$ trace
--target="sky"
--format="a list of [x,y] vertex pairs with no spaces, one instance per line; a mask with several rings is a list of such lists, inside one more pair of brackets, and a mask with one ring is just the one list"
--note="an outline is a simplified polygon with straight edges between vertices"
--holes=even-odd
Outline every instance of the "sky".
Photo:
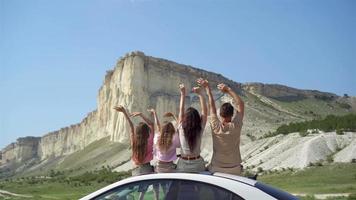
[[84,0],[0,0],[0,149],[20,137],[29,136],[40,136],[63,127],[80,122],[88,113],[96,108],[96,97],[99,89],[103,82],[106,71],[112,69],[121,55],[136,50],[142,51],[147,55],[171,60],[221,74],[228,78],[238,82],[256,82],[281,84],[302,89],[313,89],[339,94],[356,95],[356,1],[352,0],[227,0]]

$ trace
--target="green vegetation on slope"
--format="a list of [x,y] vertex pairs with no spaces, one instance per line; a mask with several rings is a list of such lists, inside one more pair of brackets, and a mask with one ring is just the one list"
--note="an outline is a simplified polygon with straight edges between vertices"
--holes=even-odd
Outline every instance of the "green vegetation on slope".
[[326,101],[319,99],[308,98],[306,99],[295,101],[286,101],[272,100],[283,108],[288,110],[296,114],[302,115],[304,117],[309,119],[322,118],[332,114],[335,115],[344,115],[350,112],[350,105],[333,101]]
[[[43,164],[39,164],[36,168],[29,170],[31,171],[16,172],[14,177],[33,176],[38,176],[45,175],[48,171],[52,170],[61,171],[65,171],[71,175],[75,175],[82,174],[87,171],[91,171],[99,169],[103,166],[110,166],[114,168],[122,164],[127,161],[130,157],[125,150],[129,148],[128,144],[119,143],[110,141],[110,137],[107,137],[93,142],[87,146],[83,149],[71,154],[67,156],[56,157],[52,159],[45,160]],[[4,175],[1,179],[8,177],[11,177],[11,174],[6,176]]]
[[347,115],[341,116],[329,115],[325,118],[320,120],[314,120],[302,122],[290,123],[287,125],[281,125],[281,126],[277,128],[276,132],[266,135],[267,137],[274,136],[279,134],[283,134],[285,135],[291,133],[297,132],[304,133],[309,129],[316,129],[328,132],[336,130],[338,134],[343,132],[341,131],[356,131],[356,114],[349,114]]
[[291,193],[304,194],[316,194],[339,193],[356,193],[356,163],[335,163],[329,165],[309,167],[303,170],[299,171],[285,171],[259,176],[258,180],[282,189]]
[[111,163],[106,162],[110,159],[114,158],[123,150],[128,148],[129,146],[121,143],[117,143],[109,141],[109,137],[107,137],[94,142],[90,144],[82,150],[76,152],[66,157],[59,165],[57,169],[61,170],[74,169],[82,168],[86,170],[93,170],[93,167],[102,167],[100,166],[111,164]]
[[[12,193],[28,195],[32,196],[32,198],[25,198],[28,199],[34,199],[38,200],[45,199],[78,199],[99,189],[105,186],[128,177],[131,176],[131,172],[115,172],[111,171],[111,168],[103,167],[100,170],[90,171],[84,173],[84,174],[73,176],[69,176],[70,172],[66,171],[58,171],[52,170],[45,176],[39,176],[25,177],[13,179],[6,179],[0,182],[0,189],[12,192]],[[19,197],[11,197],[11,199],[22,199]]]

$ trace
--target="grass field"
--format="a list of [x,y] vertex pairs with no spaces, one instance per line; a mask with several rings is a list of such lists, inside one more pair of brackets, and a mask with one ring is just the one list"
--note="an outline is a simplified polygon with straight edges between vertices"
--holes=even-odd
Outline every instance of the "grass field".
[[11,197],[8,199],[30,199],[37,200],[54,199],[69,200],[78,199],[86,194],[88,194],[108,184],[103,183],[92,185],[75,185],[58,182],[46,182],[33,184],[23,181],[25,182],[9,182],[0,184],[1,189],[12,192],[18,194],[23,194],[32,196],[32,198],[15,197]]
[[[356,195],[356,163],[340,163],[321,166],[313,166],[300,171],[292,171],[288,170],[260,176],[258,178],[259,181],[266,183],[294,194],[303,194],[311,196],[315,194],[351,193]],[[130,176],[130,173],[123,173],[109,172],[109,169],[104,168],[95,172],[91,172],[73,177],[67,177],[62,173],[56,173],[50,178],[46,178],[40,179],[32,177],[28,177],[20,179],[4,180],[0,181],[0,189],[12,192],[18,194],[30,195],[34,197],[25,199],[64,199],[77,199],[120,179]],[[312,197],[305,197],[302,199],[315,199]],[[333,199],[354,199],[352,198],[334,198]],[[14,197],[10,199],[23,199]]]
[[269,184],[282,189],[291,193],[298,194],[307,194],[311,195],[316,194],[347,193],[356,193],[356,163],[336,163],[328,165],[322,166],[318,166],[310,167],[304,170],[295,172],[289,171],[280,172],[262,176],[258,177],[259,181]]

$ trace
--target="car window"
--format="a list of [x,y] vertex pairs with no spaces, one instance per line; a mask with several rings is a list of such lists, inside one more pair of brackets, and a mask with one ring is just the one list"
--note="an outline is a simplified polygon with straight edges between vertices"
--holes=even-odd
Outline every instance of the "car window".
[[160,200],[183,200],[187,199],[206,200],[218,200],[222,199],[231,200],[239,200],[244,199],[237,195],[227,190],[217,186],[205,183],[195,181],[179,180],[151,180],[147,181],[140,181],[117,187],[93,199],[96,200],[134,200],[138,199],[153,200],[159,199]]

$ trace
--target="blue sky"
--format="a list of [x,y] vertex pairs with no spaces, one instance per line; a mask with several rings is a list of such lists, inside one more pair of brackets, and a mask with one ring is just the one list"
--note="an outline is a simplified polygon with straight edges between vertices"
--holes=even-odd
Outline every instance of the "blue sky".
[[74,1],[64,0],[39,1],[35,0],[0,0],[0,142],[0,149],[20,137],[30,135],[38,136],[81,121],[86,114],[96,108],[96,95],[103,81],[106,70],[112,69],[118,58],[127,52],[140,49],[146,54],[171,60],[219,73],[238,82],[253,82],[276,83],[303,89],[314,89],[335,93],[339,95],[347,94],[356,96],[356,0],[250,0],[246,1],[208,0],[204,1],[192,0],[175,1],[167,0],[78,0]]

